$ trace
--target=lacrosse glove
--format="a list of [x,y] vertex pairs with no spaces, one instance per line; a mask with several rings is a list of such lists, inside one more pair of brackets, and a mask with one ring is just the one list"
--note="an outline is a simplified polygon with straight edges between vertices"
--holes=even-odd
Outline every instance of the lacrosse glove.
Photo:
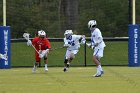
[[31,40],[28,40],[27,42],[27,46],[31,46],[32,44]]

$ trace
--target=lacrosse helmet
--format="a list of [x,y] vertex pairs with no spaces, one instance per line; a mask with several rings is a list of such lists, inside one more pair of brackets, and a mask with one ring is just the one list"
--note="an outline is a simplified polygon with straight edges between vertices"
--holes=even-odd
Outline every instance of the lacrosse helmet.
[[96,20],[90,20],[88,23],[88,28],[91,29],[95,28],[97,24]]
[[41,30],[39,30],[37,34],[39,37],[41,33]]
[[39,37],[43,38],[47,36],[46,35],[45,31],[41,30],[39,31],[38,32]]
[[73,34],[72,30],[66,30],[64,34],[65,35],[72,35]]

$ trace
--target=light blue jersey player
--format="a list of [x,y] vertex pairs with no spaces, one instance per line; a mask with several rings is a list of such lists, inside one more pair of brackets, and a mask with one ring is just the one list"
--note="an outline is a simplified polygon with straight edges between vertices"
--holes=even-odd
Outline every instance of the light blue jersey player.
[[87,43],[87,45],[93,49],[94,49],[93,58],[93,60],[97,67],[97,71],[95,75],[92,76],[99,77],[104,73],[104,72],[101,66],[100,58],[104,56],[103,55],[104,47],[106,46],[103,40],[103,38],[100,30],[96,27],[97,25],[96,20],[90,20],[88,23],[88,28],[90,29],[91,33],[91,43]]
[[67,49],[65,56],[64,65],[64,72],[68,70],[69,67],[71,62],[75,57],[75,56],[78,52],[80,47],[80,44],[84,44],[85,42],[85,36],[83,35],[77,35],[73,34],[72,30],[66,30],[64,34],[65,38],[64,36],[64,47],[68,48]]

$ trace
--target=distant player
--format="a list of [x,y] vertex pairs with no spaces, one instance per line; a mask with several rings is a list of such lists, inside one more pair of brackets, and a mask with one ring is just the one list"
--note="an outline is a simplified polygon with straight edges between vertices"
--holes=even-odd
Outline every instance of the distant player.
[[100,61],[101,57],[103,57],[104,46],[105,47],[106,46],[103,40],[103,38],[100,30],[96,27],[97,25],[96,20],[90,20],[88,23],[88,28],[90,29],[91,33],[91,43],[87,43],[87,45],[93,49],[94,49],[93,58],[93,60],[97,67],[97,71],[95,75],[93,76],[97,77],[100,77],[104,72],[101,66],[101,62]]
[[42,31],[38,31],[38,36],[35,37],[32,41],[32,42],[29,40],[27,43],[27,45],[31,45],[32,44],[34,47],[35,45],[36,50],[39,51],[39,55],[35,50],[35,57],[36,61],[33,68],[33,72],[36,72],[36,67],[37,69],[38,63],[39,63],[41,58],[44,58],[45,67],[45,71],[48,71],[47,63],[48,64],[47,56],[49,52],[49,50],[51,47],[49,40],[46,38],[46,34],[45,31],[41,30]]
[[73,34],[72,30],[66,30],[64,34],[65,38],[64,36],[64,47],[68,48],[67,49],[65,56],[64,63],[64,70],[62,71],[66,72],[68,69],[70,65],[70,64],[75,57],[75,56],[78,52],[80,47],[80,42],[79,42],[80,40],[83,45],[85,42],[85,36],[83,35],[73,35]]

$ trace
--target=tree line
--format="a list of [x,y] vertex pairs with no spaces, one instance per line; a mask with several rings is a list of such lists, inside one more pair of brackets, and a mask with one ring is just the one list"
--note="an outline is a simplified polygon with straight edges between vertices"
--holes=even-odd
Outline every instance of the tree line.
[[[90,32],[87,27],[87,24],[89,20],[94,19],[97,21],[97,24],[100,29],[105,37],[126,36],[127,36],[129,20],[128,5],[128,0],[6,0],[7,2],[7,25],[11,26],[11,34],[12,38],[21,38],[23,33],[25,32],[29,32],[33,35],[39,30],[45,30],[49,38],[50,37],[63,37],[63,34],[66,29],[71,29],[73,30],[75,34],[85,34],[86,36],[90,36]],[[137,1],[137,8],[138,13],[136,14],[140,13],[138,9],[140,9],[140,1]],[[3,23],[2,18],[2,12],[0,12],[0,25],[4,24]],[[2,9],[2,1],[0,1],[0,9]],[[139,16],[138,14],[137,21],[140,21]]]

